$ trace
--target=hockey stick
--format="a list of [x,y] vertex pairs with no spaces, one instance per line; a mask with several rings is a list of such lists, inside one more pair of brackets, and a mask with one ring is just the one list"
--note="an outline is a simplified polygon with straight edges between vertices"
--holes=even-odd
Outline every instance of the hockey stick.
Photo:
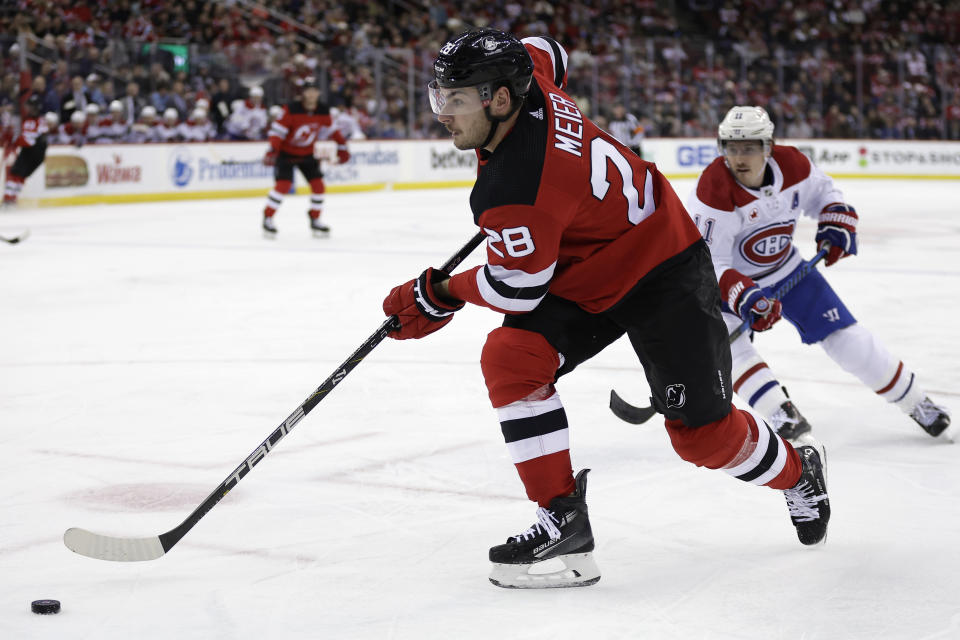
[[[622,420],[631,424],[641,424],[647,421],[657,412],[653,405],[646,407],[637,407],[625,401],[617,394],[615,390],[611,390],[609,407],[612,413]],[[808,275],[827,254],[829,250],[829,245],[825,243],[824,247],[809,261],[803,263],[799,269],[772,294],[772,299],[780,299],[795,287],[802,279]],[[730,334],[729,340],[731,344],[750,327],[749,321],[745,321]]]
[[[277,428],[178,526],[157,536],[138,538],[115,537],[97,534],[80,528],[70,528],[64,534],[64,543],[70,550],[94,559],[114,561],[144,561],[157,559],[165,554],[181,539],[280,442],[283,438],[392,331],[398,328],[396,316],[391,316],[358,348]],[[479,232],[440,268],[448,273],[456,268],[487,236]]]
[[29,230],[26,230],[20,234],[16,236],[10,237],[0,236],[0,241],[2,241],[11,244],[16,244],[26,240],[30,233]]

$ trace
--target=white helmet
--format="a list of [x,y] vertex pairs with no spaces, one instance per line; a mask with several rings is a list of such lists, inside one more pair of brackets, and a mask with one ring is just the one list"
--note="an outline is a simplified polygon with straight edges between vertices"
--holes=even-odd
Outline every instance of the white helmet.
[[72,113],[70,119],[73,124],[77,125],[81,124],[86,121],[87,117],[85,112],[81,110],[77,110]]
[[122,103],[118,100],[112,100],[109,105],[109,111],[114,112],[123,112],[123,107]]
[[48,127],[54,127],[58,126],[59,122],[59,117],[57,113],[53,112],[47,112],[44,117]]
[[196,107],[191,114],[191,118],[195,120],[199,120],[207,118],[207,110],[200,107]]
[[721,154],[723,153],[723,142],[732,140],[759,140],[763,142],[766,152],[773,141],[774,126],[766,110],[758,106],[734,106],[727,113],[718,127],[718,144]]
[[92,116],[98,115],[100,111],[99,106],[95,103],[88,103],[85,108],[86,113]]
[[204,98],[200,98],[196,100],[195,108],[201,108],[205,110],[209,110],[210,102]]
[[249,95],[251,98],[258,97],[263,98],[263,90],[260,86],[255,86],[249,89]]
[[163,118],[166,120],[176,120],[179,118],[179,114],[176,108],[172,107],[168,107],[163,113]]
[[151,105],[147,105],[142,108],[141,113],[141,117],[146,118],[156,118],[157,114],[156,108]]
[[271,118],[276,119],[281,117],[283,113],[283,107],[280,105],[274,105],[269,108],[268,112]]

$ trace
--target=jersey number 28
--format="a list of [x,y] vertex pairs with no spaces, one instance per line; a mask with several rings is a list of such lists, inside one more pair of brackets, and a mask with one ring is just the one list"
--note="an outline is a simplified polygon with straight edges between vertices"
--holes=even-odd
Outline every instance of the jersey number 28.
[[627,214],[630,223],[636,225],[653,213],[656,208],[653,192],[653,181],[648,169],[644,177],[644,190],[642,203],[640,199],[640,193],[633,181],[633,168],[630,163],[614,145],[601,137],[596,137],[591,142],[591,186],[593,196],[599,200],[604,200],[611,183],[607,180],[608,168],[607,159],[611,160],[616,170],[620,173],[622,184],[622,192],[627,202],[628,207]]

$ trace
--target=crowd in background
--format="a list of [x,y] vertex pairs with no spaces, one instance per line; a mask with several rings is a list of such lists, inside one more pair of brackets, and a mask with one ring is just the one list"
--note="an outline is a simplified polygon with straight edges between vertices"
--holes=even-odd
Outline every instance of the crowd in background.
[[301,78],[314,75],[352,138],[442,137],[445,133],[428,110],[422,92],[437,50],[448,37],[470,27],[491,26],[520,35],[553,35],[570,53],[570,89],[591,116],[604,125],[619,104],[637,116],[649,136],[714,136],[719,118],[733,104],[762,104],[769,110],[782,137],[960,139],[960,0],[937,2],[884,0],[600,0],[572,2],[485,0],[426,2],[403,0],[380,2],[301,0],[164,2],[160,0],[16,0],[0,7],[0,109],[12,112],[27,86],[42,97],[43,111],[56,114],[61,129],[86,115],[87,141],[136,141],[143,136],[145,119],[162,123],[160,139],[261,139],[272,106],[295,98]]

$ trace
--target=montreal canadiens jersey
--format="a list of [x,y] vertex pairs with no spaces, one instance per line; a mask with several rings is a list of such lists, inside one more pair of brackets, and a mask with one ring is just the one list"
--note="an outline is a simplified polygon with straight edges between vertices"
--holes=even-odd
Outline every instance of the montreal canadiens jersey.
[[755,189],[747,188],[735,180],[722,157],[717,158],[704,170],[687,202],[687,209],[710,248],[718,280],[726,270],[733,269],[765,285],[779,277],[763,280],[765,276],[785,273],[797,267],[803,260],[792,242],[800,214],[816,219],[827,204],[844,202],[842,193],[834,186],[833,180],[811,163],[807,157],[794,147],[775,145],[766,165],[773,176],[772,184]]
[[678,197],[654,164],[645,161],[585,117],[566,92],[567,54],[552,38],[536,37],[522,40],[534,63],[533,82],[515,125],[490,155],[479,153],[478,176],[469,200],[475,221],[487,235],[487,263],[453,276],[448,284],[453,297],[509,314],[531,312],[548,293],[573,301],[588,312],[601,312],[613,306],[656,266],[700,240],[700,236]]

